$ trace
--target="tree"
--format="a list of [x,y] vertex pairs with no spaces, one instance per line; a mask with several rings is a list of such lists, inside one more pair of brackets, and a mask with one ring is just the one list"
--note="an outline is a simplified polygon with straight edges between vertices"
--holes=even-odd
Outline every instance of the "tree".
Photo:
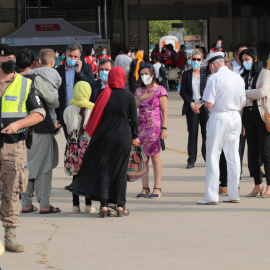
[[200,20],[168,20],[164,21],[149,21],[149,43],[152,44],[158,44],[159,42],[159,38],[163,36],[169,35],[169,31],[176,30],[178,30],[176,28],[172,28],[172,23],[183,23],[184,25],[183,31],[183,35],[203,35],[203,22]]

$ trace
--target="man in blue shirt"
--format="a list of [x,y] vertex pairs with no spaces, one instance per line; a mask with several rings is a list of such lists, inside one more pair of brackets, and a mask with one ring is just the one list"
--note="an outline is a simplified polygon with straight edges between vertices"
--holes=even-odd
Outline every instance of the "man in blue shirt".
[[95,81],[91,66],[81,61],[80,57],[82,53],[82,46],[77,43],[72,43],[67,46],[66,53],[66,63],[60,66],[56,69],[61,77],[62,79],[62,84],[58,90],[59,94],[59,108],[56,110],[58,122],[59,127],[63,126],[66,138],[68,137],[67,131],[63,119],[63,113],[65,109],[70,103],[70,102],[73,97],[73,89],[75,84],[79,81],[85,81],[90,84]]

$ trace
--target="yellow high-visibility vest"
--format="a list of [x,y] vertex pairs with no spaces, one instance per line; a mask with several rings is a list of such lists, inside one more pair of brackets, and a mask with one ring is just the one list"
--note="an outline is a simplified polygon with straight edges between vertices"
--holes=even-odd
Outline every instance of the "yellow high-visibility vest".
[[4,95],[2,97],[2,108],[1,112],[2,120],[10,118],[18,119],[26,117],[28,114],[26,103],[29,94],[30,88],[32,81],[29,79],[24,77],[19,74],[16,74],[16,76],[12,83],[11,83],[5,91]]

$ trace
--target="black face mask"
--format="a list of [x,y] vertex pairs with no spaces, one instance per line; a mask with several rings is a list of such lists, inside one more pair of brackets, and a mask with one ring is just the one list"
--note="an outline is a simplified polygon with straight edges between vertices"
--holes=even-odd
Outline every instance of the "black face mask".
[[1,67],[2,69],[5,74],[9,74],[14,72],[16,68],[16,62],[13,60],[9,60],[5,62],[3,62]]

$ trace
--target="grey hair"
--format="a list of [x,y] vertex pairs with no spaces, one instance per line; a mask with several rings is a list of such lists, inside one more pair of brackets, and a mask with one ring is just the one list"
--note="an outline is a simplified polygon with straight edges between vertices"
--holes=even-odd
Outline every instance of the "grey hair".
[[192,51],[192,58],[193,56],[193,55],[197,55],[197,54],[201,56],[201,58],[203,58],[203,54],[202,53],[199,49],[196,49]]
[[101,66],[107,63],[110,63],[112,68],[114,67],[114,61],[110,59],[106,58],[102,58],[99,62],[99,66]]
[[81,55],[82,53],[82,46],[78,43],[72,43],[68,45],[66,51],[67,52],[68,51],[72,51],[79,50]]

